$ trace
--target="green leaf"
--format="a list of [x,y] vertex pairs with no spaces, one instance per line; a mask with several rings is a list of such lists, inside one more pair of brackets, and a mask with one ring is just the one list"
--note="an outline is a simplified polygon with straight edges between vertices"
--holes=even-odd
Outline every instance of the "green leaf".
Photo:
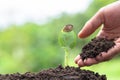
[[74,31],[66,32],[61,31],[58,38],[59,44],[62,45],[60,46],[64,48],[67,47],[71,48],[71,49],[75,47],[76,45],[76,35]]

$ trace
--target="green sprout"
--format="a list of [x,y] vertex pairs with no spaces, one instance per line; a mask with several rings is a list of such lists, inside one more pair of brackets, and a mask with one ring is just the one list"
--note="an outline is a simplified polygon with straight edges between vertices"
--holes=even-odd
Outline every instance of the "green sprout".
[[69,61],[69,57],[70,51],[69,53],[70,49],[73,49],[76,45],[76,37],[77,39],[75,32],[73,30],[73,25],[69,24],[65,26],[64,27],[61,31],[59,35],[58,40],[62,48],[64,49],[65,53],[65,66],[68,66]]

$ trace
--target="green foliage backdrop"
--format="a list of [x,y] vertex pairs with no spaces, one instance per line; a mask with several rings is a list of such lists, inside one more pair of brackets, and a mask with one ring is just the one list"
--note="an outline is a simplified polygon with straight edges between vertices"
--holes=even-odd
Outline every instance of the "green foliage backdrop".
[[[42,69],[45,69],[58,66],[59,64],[63,64],[64,58],[64,52],[58,43],[58,35],[63,26],[69,23],[74,25],[75,32],[78,33],[82,28],[87,21],[102,7],[106,5],[115,1],[117,0],[93,0],[86,11],[81,13],[73,14],[62,13],[60,16],[49,20],[50,21],[45,24],[41,25],[34,24],[36,23],[29,22],[23,25],[12,25],[8,28],[0,31],[0,73],[10,73],[19,72],[23,73],[27,71],[37,72]],[[104,63],[100,65],[96,65],[88,68],[86,69],[91,69],[98,72],[108,74],[109,80],[118,80],[119,77],[117,76],[120,72],[120,70],[117,70],[119,68],[115,68],[117,72],[113,71],[117,79],[113,78],[111,74],[108,69],[113,69],[109,68],[108,67],[108,65],[115,67],[115,63],[118,64],[117,60],[116,59],[106,64]],[[73,61],[76,55],[77,56],[78,55],[80,51],[82,46],[86,43],[92,38],[95,37],[95,36],[99,30],[97,30],[94,34],[87,38],[82,40],[83,39],[78,39],[76,48],[72,51],[71,56],[71,65],[76,66]],[[104,66],[105,70],[98,69],[98,66]]]

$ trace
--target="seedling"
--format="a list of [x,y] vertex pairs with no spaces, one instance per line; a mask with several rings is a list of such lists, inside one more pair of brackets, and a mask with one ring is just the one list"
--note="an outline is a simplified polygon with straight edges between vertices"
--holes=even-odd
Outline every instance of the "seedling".
[[73,30],[73,25],[69,24],[65,26],[64,26],[59,35],[58,40],[62,48],[64,49],[65,53],[65,57],[64,61],[65,59],[64,63],[65,61],[65,66],[68,66],[69,60],[69,56],[70,52],[68,52],[76,46],[76,35],[74,31]]

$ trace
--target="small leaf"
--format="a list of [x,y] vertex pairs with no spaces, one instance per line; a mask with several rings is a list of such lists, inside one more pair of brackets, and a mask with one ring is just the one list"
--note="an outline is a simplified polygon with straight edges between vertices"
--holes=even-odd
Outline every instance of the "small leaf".
[[[61,47],[65,48],[66,47],[72,48],[71,49],[75,47],[76,45],[76,37],[77,39],[75,32],[71,29],[73,29],[73,25],[71,28],[70,25],[67,25],[67,28],[65,27],[62,29],[59,35],[58,39],[59,43],[61,46]],[[69,27],[69,28],[68,29],[68,27]],[[70,30],[70,31],[69,32],[69,30]]]

